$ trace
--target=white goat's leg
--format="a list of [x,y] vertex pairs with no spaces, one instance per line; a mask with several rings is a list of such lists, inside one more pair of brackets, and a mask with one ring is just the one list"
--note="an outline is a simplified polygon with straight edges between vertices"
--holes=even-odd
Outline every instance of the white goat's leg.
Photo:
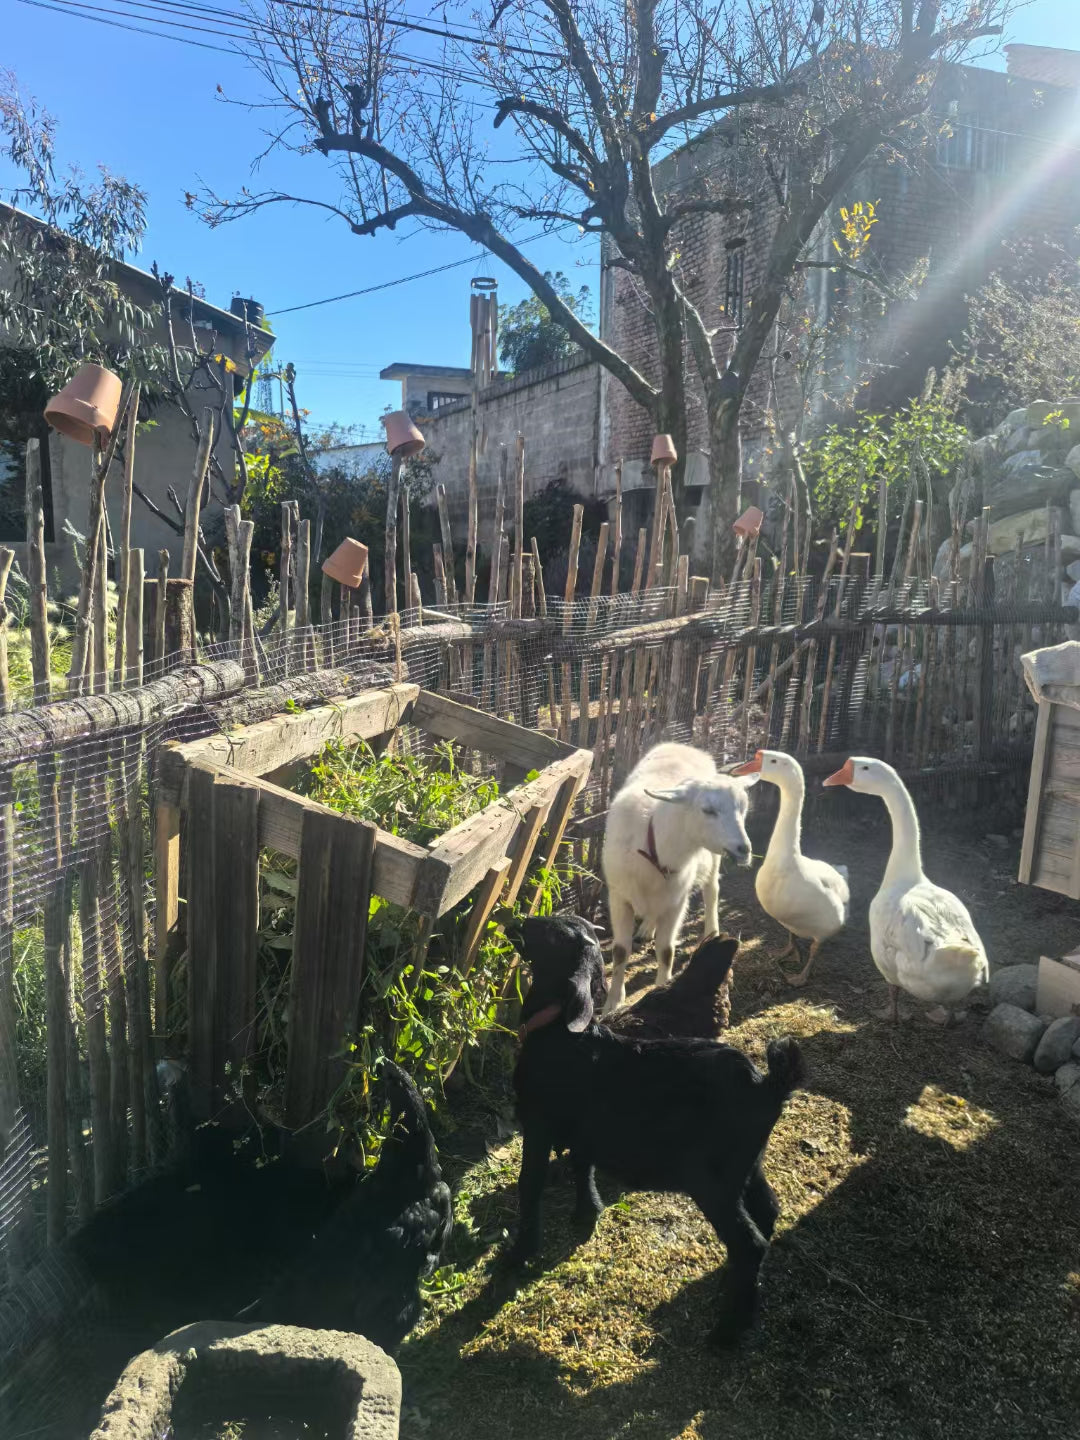
[[702,941],[719,935],[718,902],[718,892],[721,858],[719,854],[713,854],[703,889],[704,914]]
[[612,951],[613,967],[611,982],[603,1014],[608,1014],[619,1008],[625,1001],[625,975],[628,958],[632,952],[633,941],[634,913],[633,904],[609,891],[609,907],[613,936],[613,947]]
[[662,913],[657,919],[655,941],[655,952],[657,963],[655,985],[666,985],[672,979],[672,968],[675,948],[685,915],[688,902],[685,898],[679,905]]

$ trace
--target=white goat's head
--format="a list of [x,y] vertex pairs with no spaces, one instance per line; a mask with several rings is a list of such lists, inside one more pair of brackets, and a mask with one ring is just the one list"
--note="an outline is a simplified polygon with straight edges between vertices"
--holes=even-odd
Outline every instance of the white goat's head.
[[760,775],[754,774],[744,777],[721,775],[712,780],[686,779],[670,789],[646,792],[653,800],[680,806],[680,819],[685,827],[686,838],[700,847],[715,853],[729,853],[741,867],[751,863],[751,847],[745,826],[750,787],[758,781]]

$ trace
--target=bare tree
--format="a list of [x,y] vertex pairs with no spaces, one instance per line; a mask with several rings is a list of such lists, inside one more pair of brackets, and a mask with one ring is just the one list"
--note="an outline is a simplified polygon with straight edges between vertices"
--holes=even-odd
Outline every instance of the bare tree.
[[[770,0],[494,0],[485,11],[447,4],[430,24],[408,20],[387,0],[373,0],[358,16],[328,0],[251,2],[253,54],[278,122],[266,144],[329,159],[338,189],[333,199],[248,188],[231,199],[204,193],[199,206],[213,224],[282,203],[306,203],[336,215],[360,237],[402,224],[455,230],[484,246],[524,280],[576,342],[615,376],[685,454],[687,367],[704,391],[710,454],[714,569],[725,565],[741,484],[740,416],[752,376],[771,339],[793,276],[814,263],[812,244],[823,220],[862,166],[878,151],[906,152],[926,144],[935,69],[942,61],[964,59],[983,38],[996,34],[1016,0]],[[633,275],[655,329],[655,362],[645,373],[573,314],[521,247],[527,231],[569,226],[614,242],[610,263]],[[690,298],[679,236],[691,218],[751,213],[768,226],[767,258],[748,295],[744,323],[720,336]],[[689,180],[662,188],[655,163],[678,148],[688,156]],[[709,164],[694,162],[708,144]]]

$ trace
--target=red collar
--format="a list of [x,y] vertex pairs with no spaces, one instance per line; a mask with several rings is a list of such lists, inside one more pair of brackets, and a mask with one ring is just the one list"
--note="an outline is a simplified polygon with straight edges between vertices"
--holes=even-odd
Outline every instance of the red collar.
[[653,817],[649,818],[646,840],[646,848],[639,849],[637,853],[647,859],[664,878],[668,877],[670,873],[669,869],[663,866],[660,862],[657,851]]
[[526,1022],[519,1027],[518,1034],[519,1043],[523,1044],[528,1034],[549,1025],[562,1014],[562,1004],[552,1003],[535,1012]]

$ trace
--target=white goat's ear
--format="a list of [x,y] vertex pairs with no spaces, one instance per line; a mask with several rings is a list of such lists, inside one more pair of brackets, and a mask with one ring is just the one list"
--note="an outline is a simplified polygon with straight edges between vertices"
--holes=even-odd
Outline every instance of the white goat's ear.
[[673,803],[686,803],[691,797],[691,787],[684,785],[661,791],[645,790],[645,794],[656,800]]

